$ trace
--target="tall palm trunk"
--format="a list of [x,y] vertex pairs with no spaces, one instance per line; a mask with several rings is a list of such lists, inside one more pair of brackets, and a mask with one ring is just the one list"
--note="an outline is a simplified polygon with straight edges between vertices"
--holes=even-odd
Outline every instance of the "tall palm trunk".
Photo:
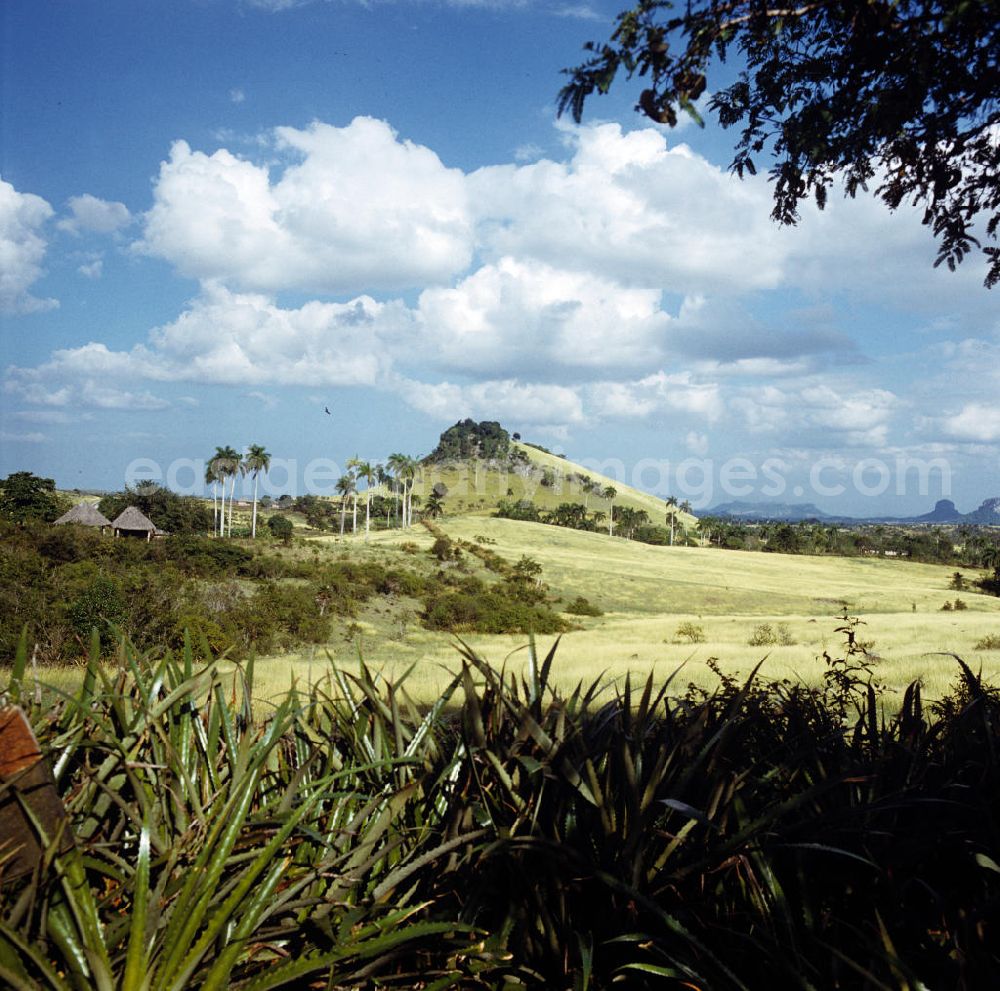
[[217,504],[218,500],[218,487],[217,482],[213,480],[213,533],[218,533],[218,508]]
[[355,490],[352,494],[352,534],[356,534],[357,528],[357,493]]
[[369,537],[370,523],[371,488],[369,483],[369,486],[366,490],[366,508],[365,531],[365,541],[367,542]]
[[236,473],[234,472],[232,476],[232,479],[230,495],[230,503],[228,525],[228,535],[231,539],[232,533],[233,514],[234,506],[234,497],[235,491]]
[[258,483],[259,475],[255,471],[254,476],[253,505],[252,514],[252,539],[255,539],[256,535],[257,507],[257,501]]
[[347,494],[343,492],[341,499],[340,537],[344,535],[345,528],[346,508]]

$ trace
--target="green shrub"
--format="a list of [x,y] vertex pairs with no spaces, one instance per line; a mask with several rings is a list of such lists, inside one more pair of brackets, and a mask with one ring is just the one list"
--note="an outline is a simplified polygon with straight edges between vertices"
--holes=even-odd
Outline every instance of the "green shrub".
[[92,629],[97,629],[100,636],[102,651],[109,652],[114,646],[116,641],[114,627],[121,627],[126,617],[126,611],[119,586],[108,578],[102,576],[95,579],[70,605],[67,612],[70,623],[77,635],[85,642],[89,641]]
[[988,634],[982,638],[974,645],[974,649],[981,650],[1000,650],[1000,634]]
[[560,616],[543,604],[526,602],[510,596],[499,587],[478,592],[467,590],[446,590],[425,599],[423,622],[426,628],[457,633],[470,632],[495,634],[518,633],[553,633],[566,631],[567,626]]
[[677,628],[675,635],[675,640],[679,642],[698,643],[705,642],[706,639],[703,627],[690,622],[683,622]]
[[448,537],[442,534],[436,537],[429,552],[441,562],[456,560],[461,556],[461,549]]
[[585,616],[600,616],[604,614],[600,608],[590,602],[584,597],[578,596],[570,602],[563,611],[572,615]]
[[184,573],[206,578],[248,576],[255,556],[251,550],[229,541],[192,534],[172,535],[150,547],[154,549],[153,553],[162,553]]
[[267,524],[271,533],[276,539],[280,539],[285,545],[289,544],[292,538],[294,530],[294,526],[291,520],[284,516],[279,514],[275,514],[270,517]]
[[786,624],[779,624],[775,627],[770,624],[760,624],[754,628],[747,642],[749,646],[787,646],[794,645],[795,642]]

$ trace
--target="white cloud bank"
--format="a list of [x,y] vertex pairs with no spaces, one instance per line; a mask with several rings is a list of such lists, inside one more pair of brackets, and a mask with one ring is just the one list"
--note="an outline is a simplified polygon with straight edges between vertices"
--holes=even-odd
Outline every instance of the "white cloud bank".
[[[710,449],[709,427],[788,446],[885,447],[899,427],[905,402],[892,388],[873,388],[856,375],[838,382],[832,358],[846,365],[863,359],[824,293],[847,270],[852,292],[906,294],[928,274],[926,231],[906,217],[891,220],[870,200],[836,204],[792,232],[769,220],[771,193],[764,179],[741,182],[684,146],[669,147],[661,130],[624,131],[617,123],[561,129],[567,158],[490,166],[468,174],[445,166],[431,149],[399,137],[386,122],[360,116],[341,128],[317,122],[304,129],[276,128],[249,159],[222,148],[206,153],[178,140],[160,168],[135,250],[167,261],[202,287],[183,312],[130,348],[115,350],[100,342],[55,352],[44,365],[8,370],[6,391],[39,407],[157,408],[166,402],[139,386],[115,395],[101,391],[101,381],[222,383],[261,392],[266,386],[363,386],[393,390],[415,409],[439,419],[461,415],[500,417],[558,432],[608,421],[670,422],[693,453]],[[21,260],[20,277],[6,295],[24,309],[46,247],[39,230],[52,213],[47,203],[6,189],[18,221],[6,224]],[[114,233],[132,220],[126,206],[83,196],[71,199],[65,230]],[[946,436],[983,440],[996,435],[986,406],[937,422]],[[887,246],[893,258],[882,264],[876,254]],[[97,261],[81,274],[100,275]]]
[[53,308],[59,305],[55,299],[41,299],[31,295],[30,288],[43,274],[42,264],[46,251],[47,244],[42,232],[43,226],[53,214],[51,206],[42,198],[33,194],[19,192],[9,183],[0,178],[0,312],[8,314],[24,314]]

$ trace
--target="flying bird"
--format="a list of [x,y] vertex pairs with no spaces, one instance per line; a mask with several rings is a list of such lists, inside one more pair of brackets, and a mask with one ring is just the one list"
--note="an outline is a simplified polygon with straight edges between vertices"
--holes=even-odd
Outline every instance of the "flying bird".
[[324,412],[328,415],[332,415],[331,412],[327,406],[324,407]]

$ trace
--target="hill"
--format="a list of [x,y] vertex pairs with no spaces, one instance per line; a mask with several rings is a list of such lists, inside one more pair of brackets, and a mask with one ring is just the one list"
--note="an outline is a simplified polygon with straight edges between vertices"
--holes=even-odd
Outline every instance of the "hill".
[[[603,493],[610,487],[615,490],[614,503],[616,511],[622,506],[646,511],[653,523],[663,525],[666,518],[665,500],[636,488],[614,478],[594,471],[534,445],[511,439],[504,457],[440,459],[441,444],[432,456],[434,460],[424,459],[413,490],[424,502],[434,489],[443,493],[443,507],[446,514],[492,515],[501,501],[529,501],[542,510],[551,511],[563,503],[581,503],[590,510],[608,511],[612,503]],[[692,513],[677,512],[677,526],[684,529],[694,529],[698,522]]]

